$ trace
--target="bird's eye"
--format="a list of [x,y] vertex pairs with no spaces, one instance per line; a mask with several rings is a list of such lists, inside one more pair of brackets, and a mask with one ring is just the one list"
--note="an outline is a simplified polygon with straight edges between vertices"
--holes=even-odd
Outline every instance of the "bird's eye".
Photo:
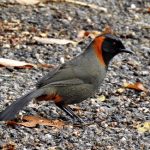
[[116,42],[113,42],[113,45],[116,45]]

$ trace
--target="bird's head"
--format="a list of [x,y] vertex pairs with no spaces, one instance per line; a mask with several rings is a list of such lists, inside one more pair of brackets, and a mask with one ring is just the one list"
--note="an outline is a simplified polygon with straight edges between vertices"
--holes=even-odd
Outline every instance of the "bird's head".
[[129,49],[125,48],[125,47],[121,41],[118,37],[111,34],[104,34],[106,35],[101,35],[95,38],[93,42],[94,49],[99,60],[101,64],[106,65],[108,65],[111,59],[116,55],[123,52],[128,53],[134,53]]

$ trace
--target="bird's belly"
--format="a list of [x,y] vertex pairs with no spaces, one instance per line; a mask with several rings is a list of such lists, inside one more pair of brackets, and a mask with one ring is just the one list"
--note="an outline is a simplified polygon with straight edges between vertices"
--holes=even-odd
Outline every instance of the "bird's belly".
[[66,87],[64,87],[58,88],[58,93],[62,98],[62,99],[61,103],[66,104],[72,104],[79,103],[88,98],[92,96],[95,92],[95,91],[92,85],[86,84],[82,84],[84,85],[77,85]]

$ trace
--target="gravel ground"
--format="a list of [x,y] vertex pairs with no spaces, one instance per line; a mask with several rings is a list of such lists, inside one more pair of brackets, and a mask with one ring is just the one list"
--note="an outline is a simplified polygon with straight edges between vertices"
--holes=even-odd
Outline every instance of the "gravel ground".
[[[29,6],[19,5],[12,2],[8,4],[8,0],[2,0],[0,4],[0,28],[1,46],[0,53],[1,57],[33,63],[38,63],[39,58],[48,64],[52,64],[57,65],[61,63],[61,58],[65,58],[65,61],[81,53],[85,48],[89,42],[88,40],[76,46],[69,44],[65,45],[49,44],[38,44],[31,38],[34,36],[45,36],[55,38],[76,40],[80,30],[93,30],[102,31],[105,25],[109,25],[123,38],[123,42],[135,52],[135,55],[124,54],[116,56],[109,67],[107,76],[101,86],[100,91],[95,97],[76,105],[82,110],[78,111],[74,110],[81,117],[86,120],[95,122],[90,125],[77,127],[72,124],[72,120],[53,104],[45,103],[40,104],[34,103],[30,103],[30,107],[27,107],[19,114],[38,115],[51,119],[61,119],[68,122],[63,128],[59,129],[53,127],[41,126],[30,128],[20,126],[10,127],[0,123],[0,146],[9,143],[14,143],[17,150],[50,150],[54,149],[67,150],[126,150],[146,150],[150,149],[150,134],[147,132],[143,133],[139,133],[135,127],[138,123],[143,123],[150,120],[150,102],[149,93],[139,92],[127,88],[123,93],[117,93],[117,89],[121,88],[124,81],[133,82],[140,81],[148,90],[150,83],[150,13],[146,8],[150,7],[149,0],[128,0],[124,1],[120,0],[83,0],[86,2],[92,3],[107,8],[108,12],[103,12],[89,8],[67,3],[49,3],[42,5]],[[32,89],[39,78],[48,72],[48,69],[41,68],[27,69],[0,68],[0,110],[2,110],[18,97]],[[104,95],[106,99],[103,103],[99,99],[99,95]]]

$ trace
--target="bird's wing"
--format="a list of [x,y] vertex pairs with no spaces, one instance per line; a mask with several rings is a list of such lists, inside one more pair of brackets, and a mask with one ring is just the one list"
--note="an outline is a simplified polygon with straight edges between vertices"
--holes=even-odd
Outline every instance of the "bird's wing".
[[70,79],[74,79],[75,77],[75,76],[73,72],[72,67],[66,64],[65,64],[61,65],[61,66],[54,69],[46,75],[40,80],[38,81],[36,85],[37,87],[38,88],[39,88],[44,86],[55,82],[59,82]]
[[61,67],[58,67],[52,70],[46,75],[41,78],[36,84],[37,87],[41,87],[45,85],[46,85],[46,84],[48,81],[49,80],[57,73],[60,68]]
[[76,78],[72,79],[70,79],[66,80],[53,82],[48,85],[59,86],[66,86],[77,85],[84,84],[84,81],[80,79]]

